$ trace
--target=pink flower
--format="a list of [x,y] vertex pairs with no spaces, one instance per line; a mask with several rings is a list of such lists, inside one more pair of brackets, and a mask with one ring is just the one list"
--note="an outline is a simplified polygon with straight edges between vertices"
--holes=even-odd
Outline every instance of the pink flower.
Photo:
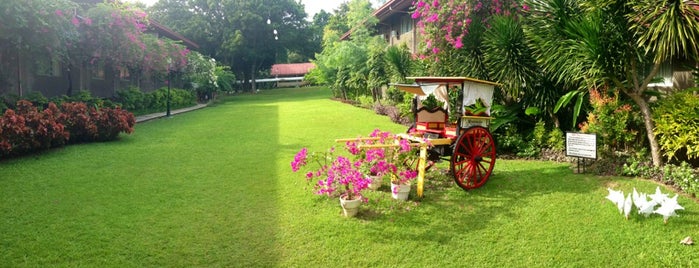
[[71,23],[75,26],[77,26],[75,27],[79,26],[80,22],[79,21],[76,17],[74,17],[71,19]]
[[530,7],[528,5],[524,4],[523,3],[522,8],[524,11],[529,11]]
[[463,44],[461,38],[457,38],[456,40],[456,44],[455,42],[454,46],[457,50],[458,49],[462,48],[463,46]]
[[416,19],[420,18],[420,15],[418,11],[416,10],[411,16],[412,19]]
[[426,22],[435,22],[437,21],[439,17],[437,13],[434,13],[436,14],[432,14],[428,19],[427,17]]
[[300,169],[299,168],[306,165],[307,153],[307,148],[304,148],[295,155],[294,159],[291,163],[292,169],[295,173],[296,172]]
[[351,141],[347,141],[349,142],[346,142],[346,148],[350,154],[354,155],[358,155],[360,152],[360,150],[357,144],[357,143]]
[[63,14],[62,10],[57,9],[56,11],[55,9],[55,13],[56,15],[61,17],[65,15]]
[[432,50],[433,54],[438,54],[440,51],[440,49],[436,47],[435,46]]

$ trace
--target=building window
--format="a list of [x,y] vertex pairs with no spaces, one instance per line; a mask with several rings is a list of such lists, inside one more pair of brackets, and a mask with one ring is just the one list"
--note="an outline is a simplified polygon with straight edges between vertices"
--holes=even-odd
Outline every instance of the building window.
[[92,73],[92,78],[95,79],[102,80],[105,78],[104,63],[100,62],[97,63],[92,65],[91,71]]
[[662,63],[655,77],[659,79],[658,80],[651,83],[647,86],[652,87],[671,88],[673,85],[673,76],[672,65],[670,61],[667,61]]
[[43,57],[39,57],[41,58],[36,59],[35,64],[36,70],[36,74],[40,76],[57,77],[61,76],[61,69],[60,62],[55,58]]
[[121,80],[129,80],[130,78],[130,73],[128,69],[129,68],[121,67],[123,68],[119,68],[119,76]]
[[401,18],[400,31],[401,34],[408,33],[412,31],[413,29],[413,21],[410,16],[405,16]]

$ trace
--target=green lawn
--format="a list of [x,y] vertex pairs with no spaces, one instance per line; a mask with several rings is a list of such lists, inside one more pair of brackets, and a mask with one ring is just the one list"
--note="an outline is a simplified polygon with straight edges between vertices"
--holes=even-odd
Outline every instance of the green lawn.
[[230,97],[216,105],[193,112],[137,125],[135,133],[114,142],[71,146],[35,155],[0,162],[0,267],[84,266],[89,267],[390,267],[527,267],[538,266],[561,267],[684,267],[699,266],[699,252],[696,247],[679,245],[679,241],[687,235],[699,240],[699,203],[682,195],[678,201],[686,208],[666,225],[657,214],[648,218],[634,215],[627,222],[606,198],[608,186],[630,192],[633,187],[652,193],[657,184],[643,180],[574,175],[566,164],[532,161],[498,160],[494,174],[484,187],[466,193],[441,175],[428,183],[423,200],[402,203],[393,201],[385,187],[370,196],[357,218],[348,219],[341,216],[338,201],[313,195],[301,174],[292,173],[289,164],[298,149],[323,150],[332,145],[335,138],[366,135],[376,128],[399,132],[405,129],[372,112],[329,100],[329,91],[315,88],[264,90],[260,94]]

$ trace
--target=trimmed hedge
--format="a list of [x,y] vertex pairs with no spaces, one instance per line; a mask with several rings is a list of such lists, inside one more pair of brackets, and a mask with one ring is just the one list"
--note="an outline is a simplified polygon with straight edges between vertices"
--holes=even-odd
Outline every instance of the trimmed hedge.
[[67,143],[76,143],[115,140],[121,132],[129,134],[133,132],[135,123],[135,118],[133,114],[118,108],[100,108],[92,106],[88,107],[84,102],[64,102],[59,109],[52,101],[45,110],[40,111],[30,102],[26,100],[19,100],[16,106],[16,111],[8,108],[0,119],[0,158],[11,156],[15,156],[61,146]]

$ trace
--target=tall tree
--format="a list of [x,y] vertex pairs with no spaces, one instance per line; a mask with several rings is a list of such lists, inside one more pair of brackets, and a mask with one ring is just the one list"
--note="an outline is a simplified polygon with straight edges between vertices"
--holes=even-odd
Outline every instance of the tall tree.
[[0,69],[0,76],[17,76],[16,86],[17,94],[22,95],[21,67],[25,64],[24,55],[33,55],[37,57],[52,58],[61,62],[68,62],[70,49],[75,47],[80,38],[78,30],[80,23],[79,18],[75,15],[80,6],[69,0],[2,0],[0,4],[0,14],[4,20],[0,25],[0,61],[5,62],[15,58],[18,74],[9,74]]
[[531,13],[528,17],[528,35],[533,41],[537,57],[547,72],[553,75],[554,79],[583,89],[598,89],[608,85],[626,94],[641,110],[654,166],[662,166],[662,160],[657,140],[653,131],[654,125],[646,92],[650,83],[656,76],[661,64],[673,58],[684,57],[697,60],[697,50],[696,45],[699,40],[699,12],[694,1],[671,0],[661,1],[634,1],[596,0],[583,1],[561,0],[530,0]]
[[[187,36],[191,36],[192,40],[200,44],[202,52],[215,58],[220,62],[229,65],[239,78],[253,81],[260,70],[267,69],[280,58],[286,58],[287,51],[299,52],[306,46],[308,38],[305,33],[307,26],[306,15],[301,4],[293,0],[228,0],[218,1],[196,0],[162,0],[151,8],[154,19]],[[256,86],[253,82],[252,89],[254,90]]]
[[[311,71],[308,77],[318,83],[330,85],[338,96],[346,99],[364,93],[368,93],[367,78],[372,67],[367,65],[369,54],[369,44],[373,44],[371,33],[378,20],[372,14],[373,10],[368,0],[353,0],[343,4],[330,19],[324,30],[323,43],[323,51],[316,55],[315,63],[317,67]],[[345,34],[344,29],[351,29],[348,40],[343,41],[339,38]]]

